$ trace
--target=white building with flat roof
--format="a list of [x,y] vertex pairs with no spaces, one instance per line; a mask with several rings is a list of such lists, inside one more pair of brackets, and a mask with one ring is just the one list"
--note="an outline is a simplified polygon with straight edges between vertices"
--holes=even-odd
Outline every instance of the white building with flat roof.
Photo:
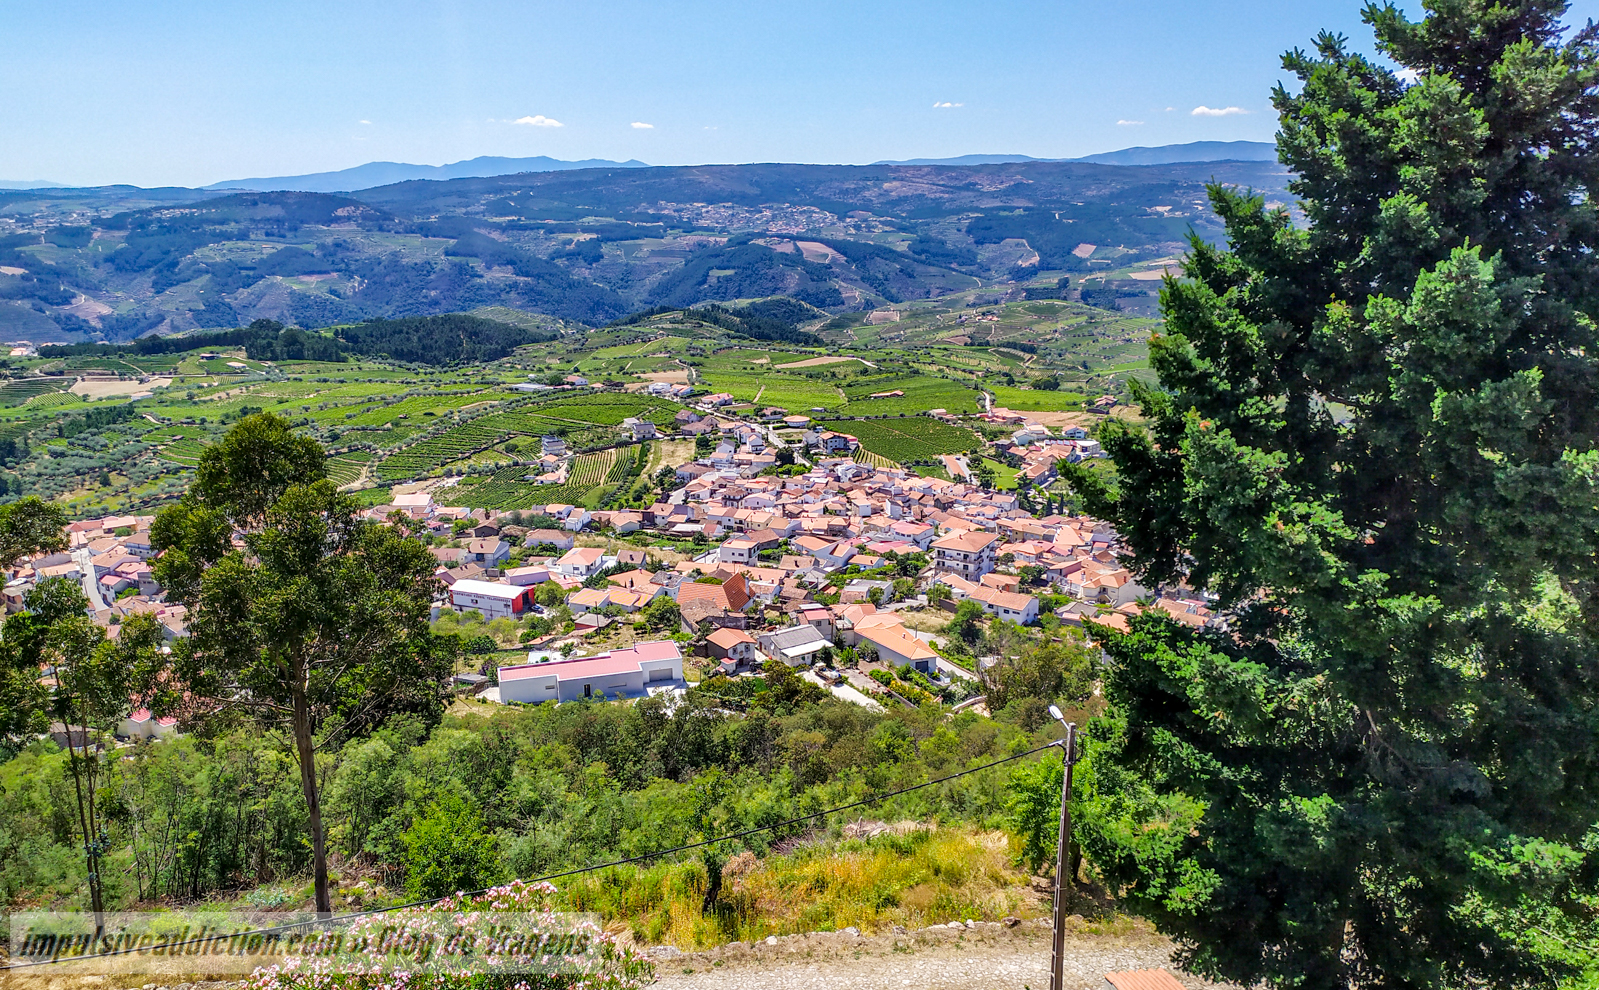
[[670,689],[684,686],[681,652],[675,642],[664,640],[637,644],[632,648],[607,652],[591,657],[549,662],[534,662],[498,668],[500,701],[534,704],[550,701],[562,702],[589,699],[644,697],[656,689]]

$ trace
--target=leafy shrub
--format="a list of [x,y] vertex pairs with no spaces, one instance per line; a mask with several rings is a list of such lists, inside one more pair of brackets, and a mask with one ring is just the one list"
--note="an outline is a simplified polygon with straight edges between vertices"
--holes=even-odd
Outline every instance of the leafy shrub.
[[406,890],[415,897],[443,897],[455,892],[481,889],[498,879],[499,867],[497,837],[486,829],[478,811],[458,795],[446,794],[430,806],[424,815],[417,819],[402,837],[406,848]]

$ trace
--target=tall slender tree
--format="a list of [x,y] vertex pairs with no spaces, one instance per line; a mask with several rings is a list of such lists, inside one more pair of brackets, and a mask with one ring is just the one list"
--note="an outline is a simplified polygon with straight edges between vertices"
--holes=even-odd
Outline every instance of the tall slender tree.
[[[429,629],[430,605],[437,591],[432,558],[420,543],[392,527],[357,518],[357,505],[323,477],[324,453],[314,441],[294,434],[288,422],[267,413],[246,417],[203,456],[194,487],[180,504],[162,511],[152,529],[152,543],[161,553],[155,572],[169,592],[190,605],[190,634],[175,645],[169,667],[150,680],[162,710],[178,712],[189,722],[217,724],[240,719],[282,734],[298,764],[311,832],[316,910],[325,914],[332,910],[316,754],[400,711],[440,712],[445,681],[454,664],[454,640],[434,637]],[[235,531],[241,534],[242,549],[232,545]]]
[[[14,649],[0,649],[0,743],[17,740],[45,729],[47,693],[39,683],[41,658],[36,652]],[[34,495],[0,506],[0,568],[8,571],[26,556],[58,552],[67,548],[65,511],[57,504],[44,502]]]
[[1599,338],[1599,29],[1563,27],[1564,4],[1547,0],[1426,0],[1419,22],[1388,5],[1367,6],[1364,17],[1396,72],[1328,34],[1283,60],[1300,87],[1275,91],[1280,159],[1295,172],[1296,213],[1232,188],[1209,190],[1231,242],[1226,250],[1194,240],[1183,275],[1162,290],[1167,332],[1150,344],[1160,388],[1139,390],[1148,428],[1111,421],[1100,434],[1118,469],[1117,488],[1073,470],[1090,509],[1115,521],[1148,583],[1188,582],[1216,593],[1232,624],[1225,634],[1194,633],[1150,613],[1109,641],[1111,718],[1097,728],[1085,784],[1095,798],[1082,823],[1091,859],[1207,973],[1245,982],[1314,987],[1548,986],[1593,963],[1599,884]]
[[40,582],[25,598],[25,610],[4,623],[0,653],[25,656],[49,666],[55,683],[49,697],[48,712],[61,725],[68,742],[67,755],[85,857],[90,904],[98,931],[103,927],[104,885],[101,869],[105,847],[98,796],[104,778],[100,751],[108,736],[130,712],[139,672],[150,668],[163,637],[158,624],[150,615],[133,616],[121,624],[114,640],[88,616],[88,600],[76,582],[58,577]]

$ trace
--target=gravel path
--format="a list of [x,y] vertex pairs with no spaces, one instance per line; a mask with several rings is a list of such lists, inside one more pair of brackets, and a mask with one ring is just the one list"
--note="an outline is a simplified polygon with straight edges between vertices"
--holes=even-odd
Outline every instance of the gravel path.
[[[862,938],[843,933],[818,933],[783,937],[749,946],[739,944],[689,955],[658,947],[651,952],[657,967],[656,990],[928,990],[1048,990],[1050,943],[1048,921],[1033,921],[1011,929],[995,923],[979,923],[969,928],[934,928]],[[1166,967],[1192,990],[1223,988],[1177,970],[1170,960],[1171,943],[1140,923],[1126,922],[1115,933],[1101,933],[1097,927],[1081,921],[1070,927],[1063,970],[1065,990],[1106,990],[1106,972]]]

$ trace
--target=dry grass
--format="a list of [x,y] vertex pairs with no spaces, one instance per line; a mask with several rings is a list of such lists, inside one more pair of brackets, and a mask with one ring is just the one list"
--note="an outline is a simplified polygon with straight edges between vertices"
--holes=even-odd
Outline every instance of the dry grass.
[[71,387],[70,392],[91,399],[119,395],[129,395],[171,385],[173,381],[169,378],[158,378],[141,384],[138,380],[120,380],[80,379]]
[[786,934],[856,927],[869,934],[899,925],[910,928],[957,919],[997,920],[1009,915],[1026,917],[1039,911],[1037,896],[1027,887],[1027,877],[1012,866],[1007,836],[1000,832],[914,828],[903,833],[833,844],[805,845],[789,853],[758,860],[747,851],[731,858],[724,867],[722,890],[707,911],[705,903],[708,875],[702,863],[694,862],[592,875],[568,882],[560,897],[568,908],[598,913],[610,929],[630,932],[632,939],[649,944],[670,943],[686,949]]

